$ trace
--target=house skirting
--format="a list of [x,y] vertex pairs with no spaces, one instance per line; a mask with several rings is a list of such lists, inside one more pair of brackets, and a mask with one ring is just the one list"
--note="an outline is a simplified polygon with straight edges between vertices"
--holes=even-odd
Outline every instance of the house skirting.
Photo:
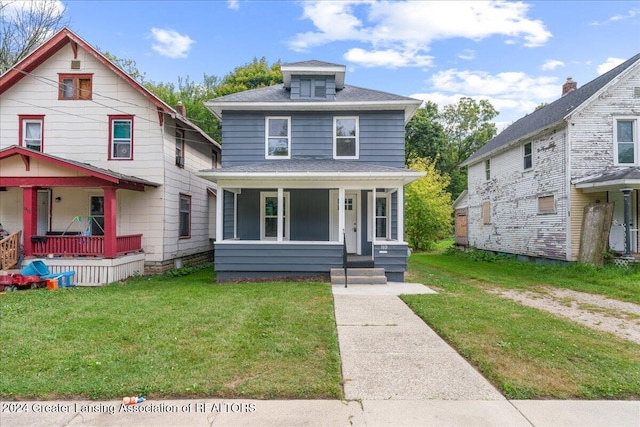
[[206,251],[200,252],[194,254],[182,256],[162,261],[148,261],[144,263],[144,274],[161,274],[172,269],[214,262],[213,261],[214,257],[214,250],[210,250]]

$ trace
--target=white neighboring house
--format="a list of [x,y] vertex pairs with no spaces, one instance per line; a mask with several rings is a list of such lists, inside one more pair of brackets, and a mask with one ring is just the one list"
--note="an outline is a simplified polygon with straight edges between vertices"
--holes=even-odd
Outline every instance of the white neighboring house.
[[581,87],[569,78],[563,87],[562,98],[518,120],[469,157],[462,165],[468,167],[468,194],[455,202],[456,211],[468,225],[468,244],[480,249],[568,261],[577,261],[580,249],[585,207],[613,202],[613,224],[610,231],[609,247],[625,257],[638,257],[639,240],[638,236],[640,173],[640,53],[613,69]]
[[171,107],[152,94],[77,35],[65,27],[0,77],[0,223],[10,231],[22,230],[25,257],[42,257],[52,272],[76,270],[76,282],[83,284],[103,284],[119,280],[134,274],[155,273],[183,265],[212,260],[215,217],[216,189],[212,183],[195,175],[195,171],[219,167],[221,146],[187,119],[183,106]]

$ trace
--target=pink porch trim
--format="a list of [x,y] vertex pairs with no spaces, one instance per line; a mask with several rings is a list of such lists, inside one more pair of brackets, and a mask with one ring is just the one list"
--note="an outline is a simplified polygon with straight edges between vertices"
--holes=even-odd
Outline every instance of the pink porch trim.
[[[108,256],[105,252],[105,236],[36,236],[33,246],[33,255],[40,256],[45,256],[51,254],[59,256],[97,256],[114,257]],[[142,250],[142,234],[135,234],[131,235],[116,236],[116,255],[121,255],[129,253],[138,252]]]

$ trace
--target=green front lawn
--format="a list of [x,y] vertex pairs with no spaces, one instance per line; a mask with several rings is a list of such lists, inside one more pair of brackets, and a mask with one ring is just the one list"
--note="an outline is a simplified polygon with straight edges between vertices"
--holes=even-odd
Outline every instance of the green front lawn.
[[611,268],[602,270],[579,266],[559,266],[539,265],[478,255],[432,253],[412,255],[410,261],[411,281],[421,282],[437,290],[440,294],[403,296],[403,300],[422,318],[466,358],[470,361],[509,398],[520,399],[560,398],[597,399],[640,399],[640,345],[617,338],[613,335],[595,331],[572,322],[486,292],[486,288],[510,288],[529,289],[542,286],[563,287],[585,292],[597,293],[632,302],[640,302],[640,280],[637,271]]
[[338,398],[342,398],[340,362],[330,286],[323,284],[302,283],[214,284],[212,268],[181,277],[145,277],[131,280],[125,285],[116,284],[99,288],[71,288],[54,291],[40,290],[9,293],[0,296],[0,397],[49,399],[81,397],[95,399],[119,398],[129,395],[138,395],[154,398],[167,397]]

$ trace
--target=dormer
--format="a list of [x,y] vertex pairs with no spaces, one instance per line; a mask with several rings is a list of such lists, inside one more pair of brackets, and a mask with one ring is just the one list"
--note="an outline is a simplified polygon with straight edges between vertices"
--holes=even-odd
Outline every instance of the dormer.
[[284,86],[290,93],[290,99],[303,100],[307,99],[312,100],[327,100],[331,101],[335,100],[336,91],[343,90],[346,67],[342,65],[313,60],[300,62],[284,64],[281,67]]

